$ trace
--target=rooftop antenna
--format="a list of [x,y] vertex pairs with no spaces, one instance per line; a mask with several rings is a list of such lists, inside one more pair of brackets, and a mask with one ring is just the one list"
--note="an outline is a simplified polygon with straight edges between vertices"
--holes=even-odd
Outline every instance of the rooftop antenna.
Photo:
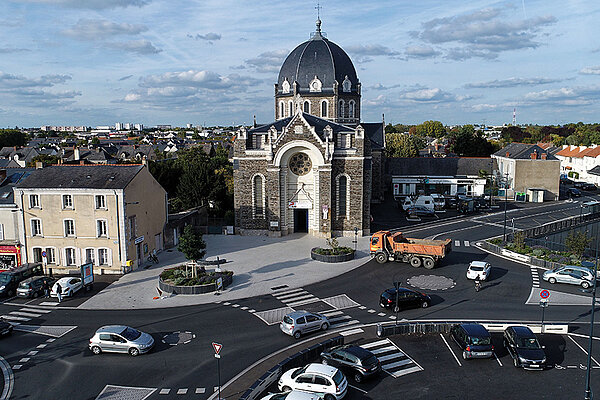
[[317,11],[317,16],[318,18],[316,19],[320,20],[320,9],[322,9],[321,5],[320,7],[320,2],[318,2],[316,7],[315,8]]
[[516,108],[513,109],[513,114],[512,125],[515,126],[516,126]]

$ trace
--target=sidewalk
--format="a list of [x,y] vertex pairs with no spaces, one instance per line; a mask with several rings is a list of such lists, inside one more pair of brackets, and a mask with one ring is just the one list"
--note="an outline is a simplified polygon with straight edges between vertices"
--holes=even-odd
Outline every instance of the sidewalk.
[[[180,295],[154,300],[153,297],[158,296],[158,275],[166,268],[172,267],[186,261],[184,256],[175,249],[171,252],[165,251],[159,254],[160,263],[148,269],[142,268],[125,275],[82,304],[77,308],[86,309],[135,309],[172,307],[210,303],[218,300],[225,301],[267,294],[272,292],[271,288],[284,285],[293,288],[304,286],[337,276],[353,269],[370,260],[368,249],[369,237],[359,237],[355,259],[344,263],[329,264],[315,261],[310,258],[310,249],[314,247],[326,247],[325,239],[309,236],[305,234],[293,234],[280,238],[274,238],[262,236],[216,235],[203,235],[207,245],[205,259],[214,260],[218,255],[220,259],[226,259],[228,263],[220,265],[222,269],[234,271],[233,283],[218,296],[212,293],[200,295]],[[353,247],[352,238],[337,238],[341,246]]]

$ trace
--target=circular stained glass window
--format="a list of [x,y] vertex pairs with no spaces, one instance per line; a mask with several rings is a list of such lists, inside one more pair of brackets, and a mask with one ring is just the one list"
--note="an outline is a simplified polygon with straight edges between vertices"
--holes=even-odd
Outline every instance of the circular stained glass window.
[[312,165],[311,161],[308,155],[304,153],[295,153],[291,158],[289,162],[290,171],[296,175],[301,176],[305,175],[311,171]]

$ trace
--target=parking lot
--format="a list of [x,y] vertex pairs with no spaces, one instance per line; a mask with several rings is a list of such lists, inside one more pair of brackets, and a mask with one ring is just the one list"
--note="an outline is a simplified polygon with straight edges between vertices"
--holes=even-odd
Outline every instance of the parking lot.
[[[368,399],[475,399],[518,398],[531,399],[582,398],[585,390],[585,382],[588,340],[581,332],[567,335],[547,334],[537,335],[546,353],[548,367],[542,371],[530,371],[514,367],[510,356],[502,344],[502,333],[492,333],[495,357],[491,359],[464,360],[458,346],[448,334],[413,335],[378,338],[369,332],[347,337],[346,342],[360,345],[372,351],[381,359],[383,371],[379,376],[359,384],[350,380],[348,393],[345,398],[349,400]],[[592,389],[600,390],[597,375],[600,371],[600,340],[595,340],[592,365],[593,369]]]

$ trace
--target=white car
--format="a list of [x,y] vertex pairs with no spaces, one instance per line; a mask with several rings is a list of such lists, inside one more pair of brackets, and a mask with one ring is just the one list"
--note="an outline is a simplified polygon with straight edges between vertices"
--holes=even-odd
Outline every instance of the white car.
[[294,390],[317,393],[325,400],[337,400],[341,399],[346,395],[348,386],[346,377],[337,368],[327,365],[312,363],[304,367],[300,368],[296,368],[286,371],[281,377],[278,383],[278,388],[284,392]]
[[487,280],[491,272],[491,266],[489,263],[481,261],[472,261],[469,266],[466,275],[467,279],[475,280],[479,275],[479,279],[483,281]]
[[53,297],[57,297],[57,288],[60,283],[61,289],[61,295],[64,297],[71,297],[83,287],[83,284],[81,278],[73,277],[65,277],[59,279],[53,286],[50,294],[52,298]]
[[261,399],[262,400],[321,400],[320,396],[314,393],[312,393],[297,391],[289,391],[291,392],[275,393],[271,393]]

